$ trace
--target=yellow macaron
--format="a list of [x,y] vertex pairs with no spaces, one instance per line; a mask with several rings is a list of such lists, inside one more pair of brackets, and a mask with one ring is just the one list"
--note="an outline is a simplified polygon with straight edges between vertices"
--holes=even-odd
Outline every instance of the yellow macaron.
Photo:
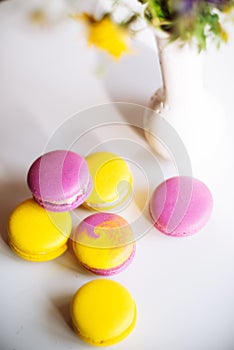
[[88,165],[89,171],[93,181],[93,189],[91,193],[84,203],[86,207],[101,211],[104,210],[108,210],[116,207],[120,205],[125,202],[130,195],[132,191],[132,175],[129,167],[125,160],[119,156],[115,154],[108,152],[98,152],[90,155],[86,157],[86,161]]
[[22,258],[32,261],[46,261],[54,259],[64,253],[67,249],[67,242],[72,230],[72,222],[70,214],[67,212],[51,212],[44,209],[32,199],[28,199],[17,206],[10,216],[8,229],[9,233],[9,245],[16,254]]
[[117,343],[127,337],[134,328],[136,321],[136,314],[137,314],[135,302],[127,289],[120,284],[114,281],[105,279],[99,279],[87,283],[78,290],[74,296],[71,305],[71,314],[73,327],[75,331],[85,342],[98,346],[108,346]]

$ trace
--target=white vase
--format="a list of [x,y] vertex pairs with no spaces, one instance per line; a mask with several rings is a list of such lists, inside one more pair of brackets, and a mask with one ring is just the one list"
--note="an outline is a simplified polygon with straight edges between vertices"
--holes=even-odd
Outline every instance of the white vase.
[[[212,170],[211,165],[216,161],[217,157],[221,150],[225,136],[225,118],[223,110],[218,100],[213,97],[204,87],[204,53],[198,53],[197,49],[186,44],[182,46],[177,42],[170,43],[164,38],[157,38],[158,53],[162,76],[162,88],[159,89],[152,98],[149,107],[154,110],[154,113],[149,110],[144,117],[144,122],[145,134],[148,141],[153,150],[162,157],[166,159],[172,158],[173,148],[179,138],[183,142],[191,161],[193,175],[205,179],[210,178]],[[158,116],[174,128],[176,136],[174,142],[171,142],[171,136],[164,124],[162,129],[161,125],[158,121]]]

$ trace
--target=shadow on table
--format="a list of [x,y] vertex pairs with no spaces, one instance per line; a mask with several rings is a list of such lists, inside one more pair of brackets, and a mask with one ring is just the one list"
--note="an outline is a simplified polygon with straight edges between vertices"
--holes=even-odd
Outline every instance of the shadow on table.
[[[124,108],[119,105],[120,111],[126,122],[133,125],[137,124],[140,128],[135,128],[142,137],[144,137],[143,112],[143,106],[148,107],[151,97],[162,84],[161,79],[160,69],[157,58],[157,54],[153,48],[140,41],[136,41],[134,44],[134,53],[125,55],[118,61],[103,62],[103,57],[101,54],[98,58],[98,64],[105,66],[105,72],[101,77],[103,85],[109,97],[110,101],[117,102],[127,102]],[[129,107],[127,104],[132,104]]]
[[[51,298],[51,306],[48,311],[48,318],[51,318],[50,327],[51,327],[50,331],[52,331],[56,337],[63,341],[68,341],[72,344],[76,345],[78,349],[82,344],[84,348],[84,343],[78,336],[75,332],[73,328],[72,323],[70,311],[73,294],[66,293],[66,295],[60,295],[56,297]],[[53,321],[57,318],[57,322]],[[87,349],[89,346],[87,343]],[[64,326],[65,323],[65,328]]]
[[70,313],[70,306],[72,298],[72,294],[68,294],[66,295],[62,295],[52,298],[51,303],[52,301],[52,304],[58,312],[60,316],[62,319],[71,330],[73,330],[72,325],[72,323]]
[[78,261],[74,253],[72,246],[72,234],[71,237],[68,241],[68,248],[67,252],[60,257],[60,258],[56,260],[56,264],[57,264],[62,268],[66,270],[71,271],[74,273],[78,273],[80,275],[86,276],[91,275],[92,277],[92,274],[83,267],[81,265]]
[[134,44],[134,53],[132,54],[123,55],[120,60],[111,60],[105,61],[103,56],[100,53],[98,57],[98,62],[99,66],[103,66],[105,69],[101,77],[104,86],[109,96],[111,101],[123,101],[147,106],[150,98],[161,85],[161,79],[160,68],[157,57],[156,51],[151,47],[140,41],[136,41]]
[[24,181],[20,182],[15,179],[10,179],[6,182],[4,182],[0,183],[0,234],[2,237],[3,241],[7,244],[7,231],[9,216],[16,206],[24,200],[30,197],[30,194]]
[[128,125],[130,125],[139,136],[144,139],[145,138],[144,131],[144,114],[145,110],[143,106],[135,104],[123,103],[116,103],[116,107],[118,111],[122,116],[125,120]]

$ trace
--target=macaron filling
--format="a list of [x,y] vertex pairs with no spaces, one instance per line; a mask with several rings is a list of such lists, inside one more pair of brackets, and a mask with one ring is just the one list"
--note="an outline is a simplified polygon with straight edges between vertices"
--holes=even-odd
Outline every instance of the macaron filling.
[[86,264],[81,262],[81,264],[84,268],[93,273],[99,275],[106,276],[110,276],[119,273],[129,266],[128,265],[132,262],[132,261],[135,255],[136,249],[136,245],[134,244],[130,255],[124,262],[117,266],[112,268],[106,269],[95,268],[90,266]]
[[80,338],[89,344],[97,346],[110,346],[119,342],[126,338],[132,331],[134,328],[136,324],[137,317],[137,313],[136,304],[134,307],[135,310],[134,317],[131,324],[129,326],[126,330],[114,338],[109,339],[105,340],[95,341],[95,340],[83,335],[82,334],[76,326],[75,323],[75,322],[72,318],[72,326],[76,334],[79,335]]
[[88,196],[91,190],[92,185],[92,181],[90,176],[89,179],[87,183],[84,187],[84,188],[80,190],[77,194],[69,198],[68,198],[61,200],[43,200],[42,198],[35,195],[34,196],[35,200],[41,205],[49,205],[49,204],[61,206],[70,205],[74,204],[79,200],[81,196],[85,195]]
[[[125,188],[123,192],[119,194],[118,193],[118,198],[114,200],[109,202],[107,201],[103,201],[103,203],[93,203],[88,201],[84,202],[84,206],[86,206],[90,208],[99,209],[103,210],[101,209],[109,208],[109,209],[113,208],[117,205],[122,202],[125,202],[125,200],[131,193],[132,195],[132,189],[130,185],[129,187]],[[131,194],[131,197],[129,197],[129,200],[133,199]]]
[[20,257],[30,261],[40,262],[52,260],[58,257],[64,253],[68,248],[68,245],[66,244],[58,248],[53,250],[54,251],[37,253],[23,251],[18,248],[17,247],[10,239],[9,241],[9,245],[14,252]]

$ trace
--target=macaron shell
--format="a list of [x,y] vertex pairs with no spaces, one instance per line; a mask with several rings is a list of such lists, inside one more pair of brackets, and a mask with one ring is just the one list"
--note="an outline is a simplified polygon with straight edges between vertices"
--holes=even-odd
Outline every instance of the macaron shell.
[[100,279],[89,282],[79,289],[73,298],[71,306],[71,312],[73,327],[83,340],[93,345],[102,346],[112,345],[122,340],[131,332],[135,325],[136,321],[136,306],[134,301],[128,291],[121,284],[110,280]]
[[105,210],[113,208],[125,201],[130,194],[132,190],[132,176],[129,168],[126,162],[122,158],[115,154],[108,152],[98,152],[85,157],[88,165],[89,171],[93,180],[93,189],[90,195],[86,200],[84,204],[86,207],[90,207],[99,210]]
[[29,188],[36,200],[45,202],[44,206],[47,207],[46,202],[50,202],[57,207],[55,202],[61,201],[65,202],[75,196],[83,195],[79,199],[89,196],[87,190],[90,186],[91,181],[86,161],[78,154],[70,151],[62,150],[55,150],[47,153],[37,159],[31,166],[29,170],[27,180]]
[[121,205],[126,205],[127,207],[127,203],[131,201],[132,195],[132,188],[128,187],[128,192],[126,187],[125,191],[121,194],[119,194],[119,198],[114,201],[109,203],[110,202],[102,202],[96,203],[92,202],[88,202],[88,195],[87,198],[82,204],[85,208],[101,212],[104,211],[110,211],[118,207],[118,209],[121,208]]
[[150,204],[150,212],[156,228],[165,234],[177,237],[180,237],[194,234],[204,227],[208,221],[212,212],[213,205],[213,201],[211,193],[207,186],[199,180],[189,177],[183,176],[181,177],[176,177],[168,179],[157,187],[153,194]]
[[127,221],[117,214],[107,213],[96,213],[86,218],[78,225],[73,238],[73,249],[78,260],[84,267],[93,272],[102,275],[111,275],[119,272],[128,266],[134,257],[135,251],[134,235],[130,226]]
[[9,222],[9,244],[15,252],[16,254],[25,259],[33,261],[45,261],[53,259],[63,253],[67,248],[67,242],[72,229],[72,222],[70,214],[68,212],[60,213],[50,212],[45,210],[32,199],[28,199],[15,208],[10,217]]
[[67,203],[62,205],[60,204],[56,204],[51,202],[47,202],[38,198],[33,198],[44,208],[45,208],[50,211],[59,212],[71,211],[73,210],[82,204],[92,191],[92,182],[91,177],[86,191],[86,192],[81,195],[77,196],[77,199],[72,203]]
[[23,251],[18,249],[18,247],[14,245],[15,244],[11,241],[9,241],[9,245],[14,252],[20,257],[24,259],[29,261],[40,262],[49,261],[54,259],[58,257],[64,253],[68,248],[68,246],[69,245],[65,244],[57,249],[48,253],[44,252],[44,253],[37,254],[31,253],[33,254],[27,253],[26,253]]

